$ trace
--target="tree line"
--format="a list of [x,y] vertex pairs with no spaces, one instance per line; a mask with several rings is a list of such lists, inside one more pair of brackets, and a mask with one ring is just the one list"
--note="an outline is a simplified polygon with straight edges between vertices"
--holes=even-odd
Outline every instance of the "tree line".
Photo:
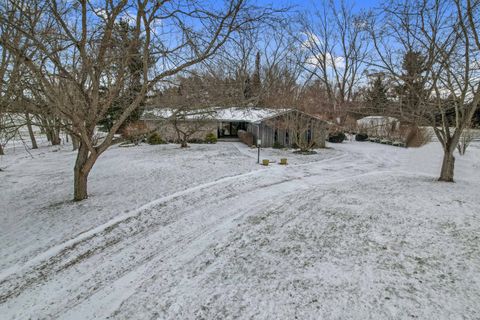
[[[372,115],[390,116],[414,125],[432,127],[443,148],[444,158],[439,180],[454,181],[454,152],[474,118],[480,98],[480,42],[478,32],[480,2],[470,0],[397,0],[383,4],[372,10],[362,10],[349,1],[322,1],[307,12],[297,7],[260,6],[245,0],[224,0],[220,6],[217,2],[189,0],[174,1],[128,0],[107,1],[1,0],[0,8],[0,154],[5,143],[15,135],[21,125],[27,127],[32,148],[37,147],[32,126],[40,127],[53,145],[60,143],[60,133],[64,133],[72,141],[77,154],[74,170],[74,200],[86,199],[88,175],[99,156],[120,139],[117,134],[125,126],[138,120],[143,109],[158,105],[171,106],[179,110],[203,109],[213,106],[258,106],[270,108],[296,108],[329,120],[344,128],[348,119]],[[106,133],[99,136],[99,128]]]

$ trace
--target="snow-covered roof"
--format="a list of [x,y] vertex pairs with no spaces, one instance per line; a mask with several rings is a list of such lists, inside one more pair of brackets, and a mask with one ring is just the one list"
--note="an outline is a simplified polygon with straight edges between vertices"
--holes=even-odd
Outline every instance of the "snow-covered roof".
[[168,108],[156,108],[145,110],[142,116],[142,120],[156,120],[169,119],[175,116],[175,114],[182,113],[184,118],[188,120],[210,119],[220,121],[241,121],[255,123],[267,118],[269,118],[292,109],[276,109],[247,107],[236,107],[226,108],[218,107],[216,108],[189,110],[184,112],[178,109]]
[[224,121],[236,121],[257,122],[262,120],[266,118],[269,118],[288,110],[290,109],[278,109],[256,108],[229,108],[218,110],[216,119]]
[[147,120],[165,120],[173,118],[176,114],[181,115],[186,119],[191,120],[196,120],[201,119],[212,118],[216,110],[210,109],[188,110],[183,110],[171,108],[155,108],[149,109],[144,111],[140,119]]
[[393,117],[381,116],[368,116],[357,120],[357,124],[360,125],[380,125],[394,122],[399,120]]

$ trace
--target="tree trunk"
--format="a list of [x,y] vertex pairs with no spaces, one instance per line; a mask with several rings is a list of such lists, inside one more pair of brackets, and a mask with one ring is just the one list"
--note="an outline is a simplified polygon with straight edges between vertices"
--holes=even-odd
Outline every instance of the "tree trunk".
[[60,139],[61,131],[61,124],[59,119],[55,119],[54,132],[54,138],[55,144],[60,145],[61,143],[61,137]]
[[46,138],[47,136],[47,141],[50,142],[52,141],[52,137],[51,132],[50,130],[45,128],[44,130],[45,132]]
[[181,143],[181,148],[187,148],[188,146],[187,141],[182,140]]
[[51,132],[51,141],[52,145],[59,145],[61,144],[60,131],[58,130],[52,129]]
[[73,147],[72,151],[74,151],[78,149],[79,147],[79,142],[77,138],[75,136],[71,135],[72,145],[72,149]]
[[52,139],[51,134],[50,126],[49,126],[47,121],[44,117],[40,117],[41,127],[41,133],[46,135],[48,141],[51,142]]
[[4,152],[3,147],[0,143],[0,155],[4,155]]
[[48,119],[42,119],[42,126],[44,127],[47,138],[49,142],[53,145],[60,145],[61,141],[60,136],[60,128],[59,126],[55,124],[55,118],[54,120]]
[[455,157],[453,156],[453,152],[452,152],[447,149],[447,150],[444,151],[444,156],[440,176],[438,180],[440,181],[449,182],[453,182],[454,174],[454,169]]
[[32,149],[38,149],[38,147],[35,136],[33,130],[30,117],[28,113],[28,111],[25,115],[26,119],[26,122],[28,130],[32,145]]
[[81,142],[78,151],[74,169],[74,201],[80,201],[85,199],[88,197],[87,188],[87,181],[89,173],[93,165],[94,161],[89,161],[89,151],[86,145]]

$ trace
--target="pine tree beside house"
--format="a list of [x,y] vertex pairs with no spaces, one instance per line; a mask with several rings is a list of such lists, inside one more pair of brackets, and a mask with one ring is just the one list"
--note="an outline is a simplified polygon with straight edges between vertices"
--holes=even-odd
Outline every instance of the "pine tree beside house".
[[261,93],[261,87],[260,68],[260,52],[257,52],[255,62],[255,69],[252,78],[252,92],[254,97],[259,98]]

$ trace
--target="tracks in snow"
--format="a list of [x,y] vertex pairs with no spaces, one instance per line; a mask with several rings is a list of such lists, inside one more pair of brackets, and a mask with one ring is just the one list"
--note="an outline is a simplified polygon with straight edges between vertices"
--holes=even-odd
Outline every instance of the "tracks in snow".
[[[320,185],[375,172],[383,166],[393,164],[379,155],[366,157],[350,153],[313,163],[284,167],[276,166],[222,179],[185,190],[152,202],[129,214],[112,220],[40,255],[15,271],[5,272],[0,283],[0,313],[12,317],[57,317],[74,318],[81,314],[83,318],[107,316],[116,309],[104,309],[105,305],[118,306],[134,292],[136,288],[163,269],[169,270],[182,263],[187,263],[214,241],[220,241],[230,229],[235,227],[235,221],[254,214],[285,201],[288,195]],[[13,306],[24,306],[23,311]]]

